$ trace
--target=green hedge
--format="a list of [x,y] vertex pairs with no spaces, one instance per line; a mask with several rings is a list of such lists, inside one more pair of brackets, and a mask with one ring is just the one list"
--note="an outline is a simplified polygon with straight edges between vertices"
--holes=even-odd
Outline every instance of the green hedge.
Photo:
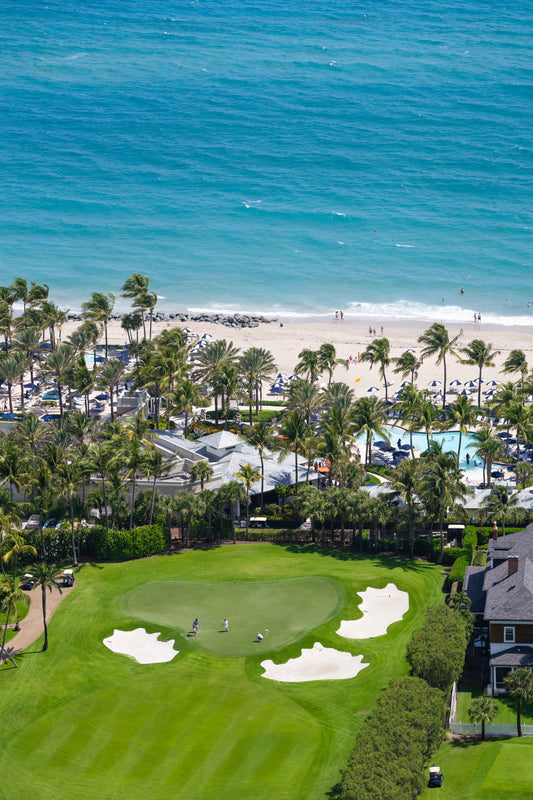
[[471,560],[468,556],[460,555],[454,562],[452,567],[448,576],[449,585],[457,581],[463,581],[464,579],[466,567],[471,565]]
[[342,780],[340,797],[344,800],[410,800],[420,793],[425,783],[425,765],[432,752],[436,750],[442,740],[444,705],[442,694],[438,690],[430,688],[425,681],[411,677],[395,680],[378,700],[376,708],[365,720],[357,736],[354,749]]
[[458,680],[463,670],[467,640],[467,628],[466,621],[462,614],[443,605],[428,608],[424,625],[413,633],[407,647],[407,659],[415,676],[421,678],[430,685],[445,692],[451,689],[452,683]]
[[104,526],[95,526],[88,531],[85,542],[85,547],[87,554],[98,560],[127,560],[141,558],[161,553],[168,546],[162,527],[159,525],[137,527],[132,530],[110,530],[108,535]]

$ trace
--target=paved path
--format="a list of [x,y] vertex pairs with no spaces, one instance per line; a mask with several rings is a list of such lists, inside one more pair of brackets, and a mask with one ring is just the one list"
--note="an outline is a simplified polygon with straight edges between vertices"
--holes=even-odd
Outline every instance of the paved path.
[[[42,608],[42,592],[40,586],[32,590],[23,592],[30,599],[30,607],[26,616],[21,622],[20,626],[21,630],[10,641],[6,643],[5,650],[10,656],[16,655],[35,642],[44,631]],[[62,594],[54,587],[51,592],[47,589],[46,606],[48,623],[59,604],[76,586],[62,588]],[[7,660],[5,653],[0,653],[0,664]]]

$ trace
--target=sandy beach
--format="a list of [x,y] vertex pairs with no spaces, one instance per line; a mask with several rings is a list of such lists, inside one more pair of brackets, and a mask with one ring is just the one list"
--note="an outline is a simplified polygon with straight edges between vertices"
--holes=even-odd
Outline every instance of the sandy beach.
[[[167,321],[154,323],[153,338],[163,330],[178,326],[190,329],[196,337],[208,332],[215,339],[226,339],[242,350],[252,347],[264,347],[272,352],[280,372],[292,374],[300,353],[303,348],[318,349],[324,341],[334,344],[339,358],[347,359],[351,356],[355,360],[375,337],[369,333],[369,326],[376,331],[376,337],[381,337],[381,325],[377,326],[372,321],[327,320],[290,321],[262,323],[257,328],[230,328],[220,324],[190,321],[180,323]],[[516,380],[518,375],[501,375],[502,365],[512,349],[521,348],[524,352],[529,363],[533,368],[533,330],[518,327],[495,326],[472,322],[462,328],[459,346],[466,346],[472,339],[479,338],[501,352],[495,358],[495,367],[483,369],[483,380]],[[417,339],[432,323],[404,323],[400,321],[384,322],[383,335],[389,339],[392,359],[411,347],[420,355],[421,347]],[[365,395],[371,386],[380,387],[379,397],[384,397],[384,392],[377,368],[370,369],[369,363],[354,361],[347,371],[342,365],[336,369],[334,378],[350,385],[356,396]],[[477,367],[461,363],[453,356],[447,359],[448,371],[448,382],[457,379],[463,382],[476,378],[478,374]],[[428,388],[429,381],[443,379],[442,365],[437,366],[433,358],[426,358],[420,368],[417,383],[419,389]],[[117,320],[109,324],[108,335],[110,344],[124,344],[128,339]],[[387,372],[388,380],[393,382],[389,394],[398,389],[404,378],[394,372],[392,363]],[[62,341],[81,323],[69,322],[63,326]],[[450,324],[447,327],[451,338],[461,331],[461,326]]]

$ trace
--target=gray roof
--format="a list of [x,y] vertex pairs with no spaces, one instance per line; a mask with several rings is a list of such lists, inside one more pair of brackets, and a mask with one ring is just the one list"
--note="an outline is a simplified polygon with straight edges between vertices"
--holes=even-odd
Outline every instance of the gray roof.
[[[518,621],[533,621],[533,525],[529,525],[526,530],[500,538],[496,541],[490,540],[488,551],[489,559],[493,559],[496,565],[485,570],[483,586],[486,596],[484,616],[485,620]],[[507,559],[515,555],[518,560],[518,569],[509,575]]]
[[499,653],[490,659],[490,666],[511,667],[533,667],[533,647],[522,645],[518,645]]
[[220,431],[218,432],[200,437],[198,441],[204,445],[213,449],[221,450],[225,450],[239,446],[243,441],[241,437],[229,431]]
[[471,601],[471,612],[480,614],[484,612],[485,604],[485,594],[483,587],[485,571],[485,567],[481,566],[471,566],[466,568],[464,583],[464,590],[468,595]]

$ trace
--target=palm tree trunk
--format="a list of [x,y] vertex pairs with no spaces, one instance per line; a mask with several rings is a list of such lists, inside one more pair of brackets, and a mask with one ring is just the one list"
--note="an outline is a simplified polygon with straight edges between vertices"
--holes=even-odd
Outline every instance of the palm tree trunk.
[[42,597],[43,624],[44,628],[44,642],[42,650],[43,652],[47,651],[48,647],[48,631],[46,617],[46,587],[41,585]]
[[460,426],[459,437],[458,445],[457,458],[457,466],[459,466],[460,460],[460,455],[462,440],[462,429]]
[[73,556],[73,564],[76,568],[77,564],[76,541],[75,538],[74,515],[73,501],[72,494],[70,497],[70,505],[71,527],[71,537]]
[[111,414],[111,422],[113,422],[115,418],[114,411],[113,390],[113,383],[110,388],[110,394]]
[[63,410],[62,391],[62,386],[59,380],[57,382],[59,398],[60,415],[62,418],[63,414]]
[[295,449],[295,490],[296,496],[298,493],[298,452],[296,447]]
[[154,473],[153,481],[151,502],[149,520],[149,525],[152,525],[154,507],[155,503],[156,483],[157,479],[157,475],[155,474]]
[[263,510],[264,498],[264,459],[263,455],[260,451],[259,453],[261,466],[261,493],[260,497],[261,511]]
[[105,358],[107,362],[108,356],[108,335],[107,320],[104,320],[104,324],[105,342]]
[[104,508],[105,519],[106,529],[106,534],[109,535],[109,524],[107,504],[107,500],[105,483],[105,479],[102,473],[102,489]]
[[130,516],[130,520],[129,529],[132,530],[133,528],[133,520],[135,500],[136,490],[136,469],[134,469],[133,473],[132,494],[131,503]]
[[247,502],[246,515],[246,539],[248,539],[249,529],[249,488],[247,485],[246,490],[246,498]]

